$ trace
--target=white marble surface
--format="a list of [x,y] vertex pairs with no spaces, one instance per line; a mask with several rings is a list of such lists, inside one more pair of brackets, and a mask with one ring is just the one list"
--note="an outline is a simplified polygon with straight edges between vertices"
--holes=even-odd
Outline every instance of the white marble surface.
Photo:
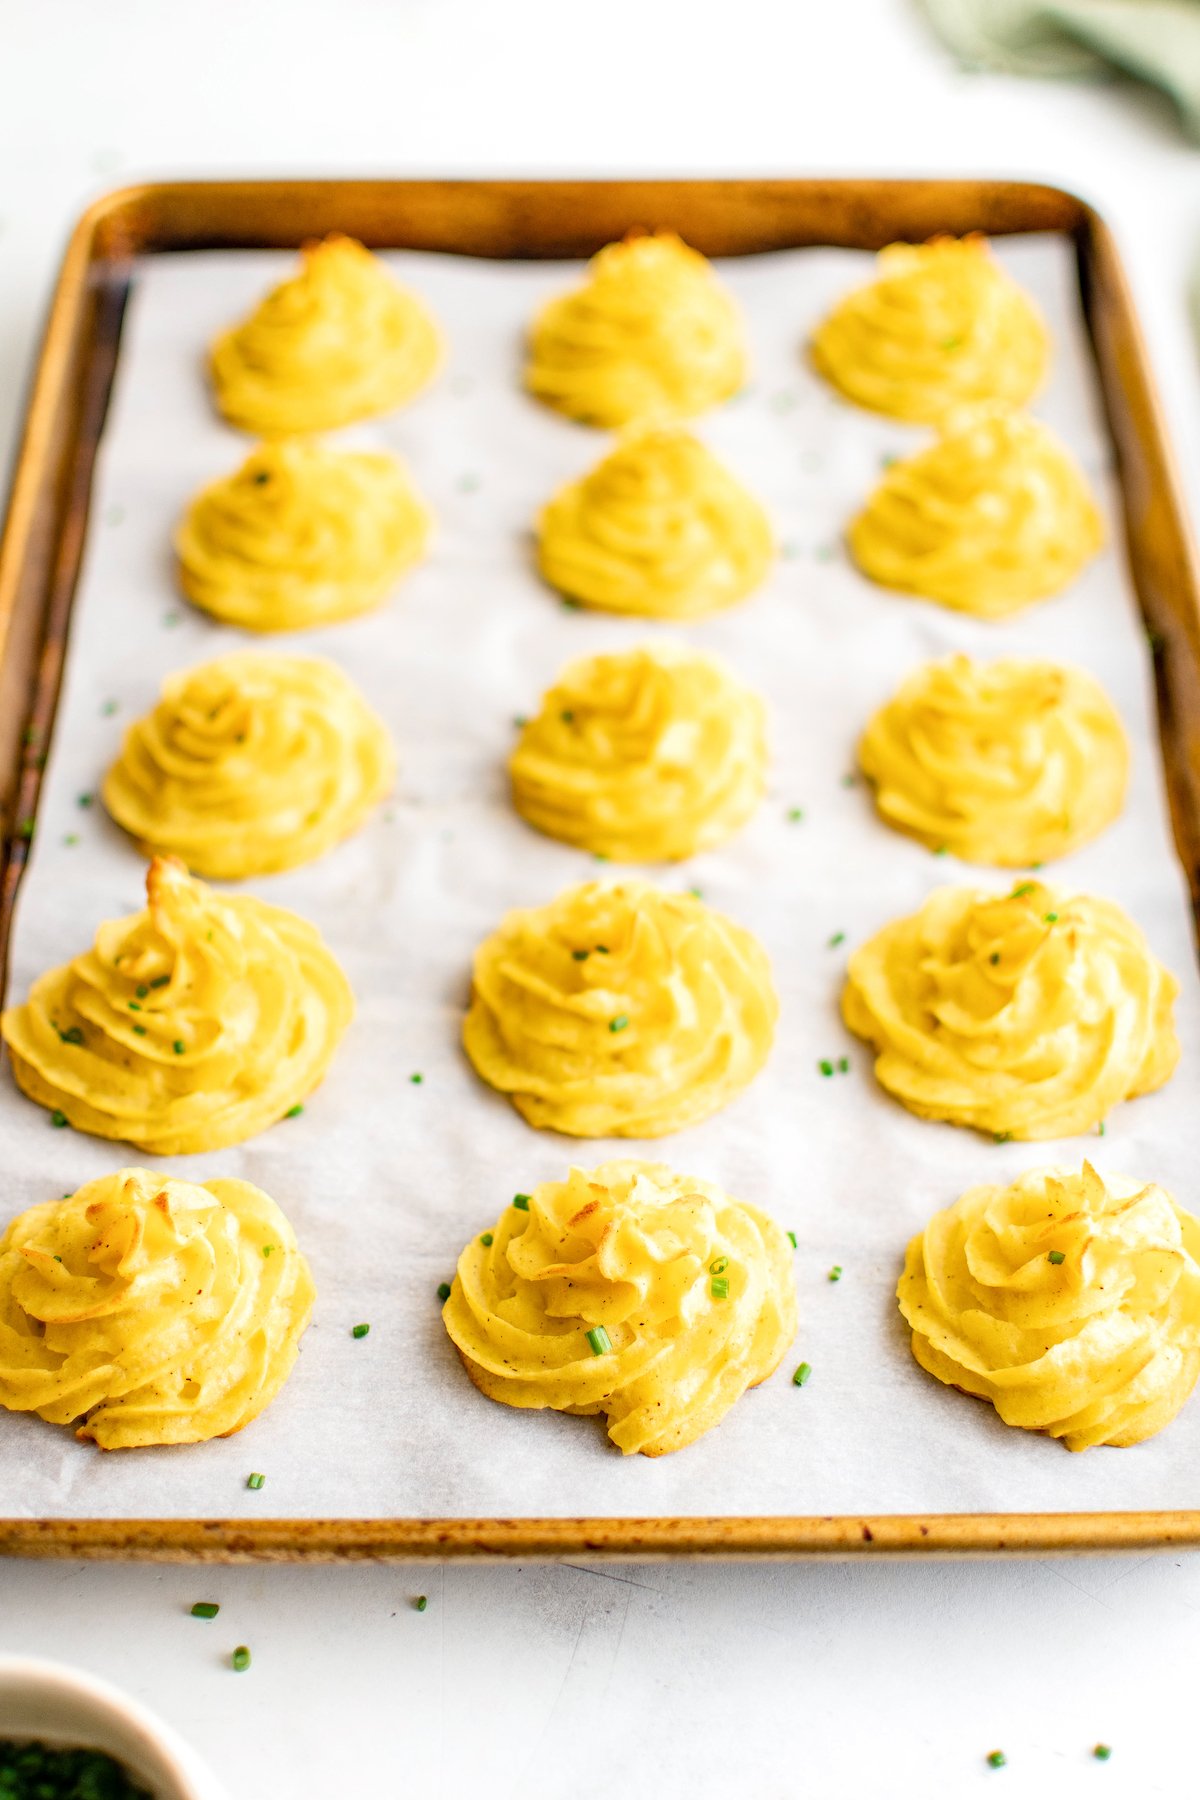
[[[562,1796],[599,1789],[631,1795],[953,1799],[994,1781],[1010,1796],[1177,1795],[1189,1790],[1196,1758],[1191,1704],[1200,1634],[1200,1559],[1165,1557],[926,1566],[173,1570],[0,1564],[0,1647],[72,1659],[129,1687],[205,1748],[236,1800],[287,1800],[308,1794]],[[1200,224],[1200,158],[1177,134],[1164,103],[1126,90],[1069,89],[962,76],[946,62],[902,0],[742,1],[738,6],[632,0],[585,8],[558,0],[256,0],[0,0],[0,460],[12,441],[41,312],[68,224],[89,196],[137,176],[212,173],[1002,173],[1059,180],[1099,202],[1119,231],[1154,354],[1194,509],[1200,501],[1200,388],[1186,295]],[[252,1670],[234,1676],[226,1655],[240,1641],[254,1650]],[[195,1598],[222,1602],[212,1625],[186,1616]],[[1104,1766],[1087,1753],[1098,1738],[1115,1746]],[[1003,1746],[1009,1766],[992,1773],[983,1755]]]

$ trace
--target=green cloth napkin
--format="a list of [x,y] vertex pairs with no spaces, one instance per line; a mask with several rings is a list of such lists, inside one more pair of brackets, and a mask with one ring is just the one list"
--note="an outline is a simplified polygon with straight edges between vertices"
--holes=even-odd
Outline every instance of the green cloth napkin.
[[1175,101],[1185,131],[1200,141],[1200,0],[917,0],[933,27],[966,67],[1042,77],[1085,78],[1124,73],[1159,87]]

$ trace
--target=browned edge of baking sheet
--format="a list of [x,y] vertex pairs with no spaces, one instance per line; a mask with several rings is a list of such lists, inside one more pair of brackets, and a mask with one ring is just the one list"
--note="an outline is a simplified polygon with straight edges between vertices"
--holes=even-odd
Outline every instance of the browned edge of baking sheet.
[[[87,523],[92,471],[112,381],[130,272],[136,257],[190,249],[292,248],[336,229],[374,246],[512,259],[585,257],[634,226],[669,226],[710,257],[819,245],[866,249],[937,234],[1053,232],[1074,241],[1082,301],[1117,459],[1129,563],[1154,654],[1161,735],[1174,832],[1196,913],[1200,914],[1200,574],[1140,330],[1112,235],[1092,208],[1059,188],[998,180],[778,180],[721,181],[291,181],[152,183],[108,195],[87,211],[72,235],[54,294],[20,444],[0,551],[0,952],[7,978],[8,942],[57,701]],[[776,1557],[923,1554],[1053,1553],[1200,1546],[1200,1509],[1181,1512],[597,1519],[0,1520],[0,1555],[187,1560],[357,1560],[477,1557]]]

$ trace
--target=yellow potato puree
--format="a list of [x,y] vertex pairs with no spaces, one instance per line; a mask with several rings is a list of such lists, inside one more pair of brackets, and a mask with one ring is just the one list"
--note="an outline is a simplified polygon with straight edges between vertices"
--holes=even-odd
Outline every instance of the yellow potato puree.
[[1059,894],[1033,879],[998,897],[965,888],[941,888],[918,911],[887,926],[852,955],[841,1007],[847,1026],[876,1049],[875,1074],[883,1087],[918,1116],[974,1127],[1003,1138],[1040,1139],[1075,1135],[1095,1129],[1115,1104],[1161,1087],[1171,1075],[1180,1056],[1172,1012],[1179,984],[1152,954],[1141,932],[1113,902],[1086,896]]
[[263,443],[236,472],[205,487],[190,504],[175,535],[180,585],[189,599],[219,620],[258,632],[292,631],[336,622],[374,609],[424,553],[430,533],[431,517],[413,489],[403,465],[389,454],[334,449],[301,439]]
[[32,1100],[54,1111],[54,1122],[163,1156],[204,1152],[236,1144],[283,1118],[317,1087],[353,1014],[353,998],[344,974],[315,928],[293,914],[248,896],[219,897],[191,878],[175,858],[157,858],[149,868],[147,911],[100,925],[93,948],[36,980],[25,1003],[5,1010],[0,1025],[18,1085]]
[[348,677],[330,662],[313,658],[242,651],[168,678],[156,709],[127,729],[119,756],[103,782],[103,800],[110,814],[148,853],[172,853],[206,878],[235,879],[292,868],[313,860],[358,829],[393,784],[397,761],[387,730]]
[[256,436],[281,437],[326,431],[401,407],[431,380],[443,356],[440,334],[422,300],[395,281],[385,264],[354,239],[336,234],[302,248],[300,270],[269,293],[243,322],[220,335],[211,347],[210,368],[217,407],[231,424]]
[[623,1452],[658,1456],[683,1447],[717,1424],[743,1393],[773,1372],[796,1332],[796,1305],[790,1248],[781,1230],[758,1209],[733,1200],[713,1184],[678,1175],[661,1163],[613,1161],[589,1172],[574,1168],[565,1181],[543,1183],[527,1198],[527,1209],[508,1206],[491,1233],[476,1238],[464,1249],[442,1317],[472,1379],[484,1395],[513,1407],[605,1415],[609,1438]]
[[960,416],[934,446],[891,465],[846,534],[853,559],[866,575],[883,586],[916,594],[981,618],[1002,619],[1069,586],[1103,545],[1103,525],[1085,478],[1065,447],[1040,421],[1021,414],[984,410]]
[[743,385],[747,372],[745,333],[738,307],[717,279],[708,260],[669,232],[631,235],[604,248],[590,261],[584,284],[547,302],[533,323],[526,381],[529,390],[548,405],[582,423],[616,428],[634,422],[694,416],[729,398]]
[[1129,749],[1118,714],[1094,677],[1080,670],[1017,658],[980,664],[961,654],[916,670],[870,721],[858,747],[859,766],[872,784],[876,806],[887,823],[918,838],[932,850],[946,850],[969,862],[1007,867],[1039,865],[1070,853],[1103,831],[1121,812],[1128,775]]
[[716,659],[680,645],[660,645],[582,659],[570,665],[543,699],[539,713],[524,725],[510,764],[514,805],[527,822],[546,834],[608,858],[629,861],[682,859],[725,840],[743,825],[758,805],[765,787],[765,711],[761,700]]
[[630,432],[588,475],[563,487],[545,507],[538,520],[538,562],[543,579],[567,597],[597,610],[685,621],[701,617],[740,602],[765,579],[775,553],[771,524],[760,504],[692,434],[668,426]]
[[876,280],[849,293],[826,318],[813,336],[812,351],[817,369],[848,398],[872,410],[914,422],[937,422],[953,405],[995,400],[1014,407],[1026,404],[1043,384],[1049,361],[1049,336],[1035,304],[993,257],[985,239],[974,235],[959,239],[941,236],[923,244],[893,244],[879,253]]
[[88,1183],[70,1197],[29,1208],[0,1236],[0,1406],[76,1427],[76,1435],[109,1449],[203,1442],[242,1430],[271,1403],[291,1372],[314,1299],[313,1282],[288,1221],[267,1194],[241,1180],[217,1180],[201,1185],[139,1169],[127,1169]]
[[1099,1174],[1085,1161],[1081,1173],[1051,1168],[1026,1172],[1012,1186],[977,1186],[935,1217],[909,1245],[898,1297],[917,1361],[939,1380],[990,1401],[1006,1424],[1059,1437],[1074,1452],[1098,1445],[1130,1446],[1167,1426],[1191,1394],[1200,1371],[1200,1223],[1159,1186]]
[[766,953],[751,934],[689,894],[669,894],[640,881],[589,883],[567,890],[546,906],[510,912],[476,953],[471,1001],[464,1025],[465,1051],[482,1079],[506,1095],[529,1124],[579,1137],[658,1137],[696,1122],[721,1108],[754,1078],[770,1051],[778,1010]]

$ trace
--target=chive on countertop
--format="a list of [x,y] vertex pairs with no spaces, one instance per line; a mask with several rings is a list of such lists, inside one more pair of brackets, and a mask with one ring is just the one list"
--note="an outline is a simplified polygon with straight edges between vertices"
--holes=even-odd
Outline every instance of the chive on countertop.
[[21,1743],[0,1739],[0,1800],[151,1800],[149,1792],[134,1781],[125,1767],[98,1750],[53,1748],[40,1743]]

